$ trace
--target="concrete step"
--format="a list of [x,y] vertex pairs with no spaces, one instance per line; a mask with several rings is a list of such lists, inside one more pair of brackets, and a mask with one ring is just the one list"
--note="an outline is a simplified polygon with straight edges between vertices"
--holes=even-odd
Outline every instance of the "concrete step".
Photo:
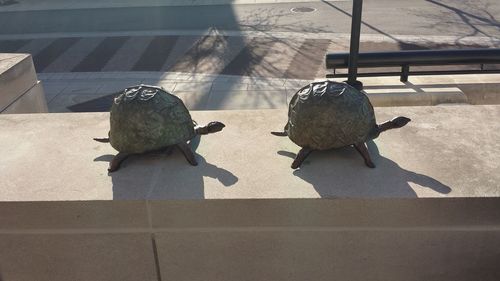
[[282,129],[287,117],[286,110],[193,111],[191,116],[201,124],[217,119],[227,125],[222,132],[193,140],[191,144],[200,165],[191,167],[178,150],[169,155],[154,154],[132,157],[124,162],[121,170],[108,174],[105,168],[116,153],[109,144],[94,142],[92,137],[106,137],[109,127],[109,113],[0,115],[0,146],[4,152],[0,158],[0,261],[3,279],[51,281],[82,280],[158,280],[160,275],[173,280],[277,280],[290,281],[317,280],[384,280],[476,280],[497,281],[500,276],[497,258],[500,254],[500,145],[500,105],[480,106],[379,107],[375,109],[379,122],[402,114],[413,120],[405,127],[387,132],[368,144],[369,152],[377,168],[367,168],[353,147],[312,153],[300,169],[292,170],[290,165],[299,148],[287,138],[273,136],[268,132]]

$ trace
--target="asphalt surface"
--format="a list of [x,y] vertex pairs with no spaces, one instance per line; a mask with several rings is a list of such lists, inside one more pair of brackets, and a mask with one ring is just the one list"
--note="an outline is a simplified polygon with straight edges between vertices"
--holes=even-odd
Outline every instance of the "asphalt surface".
[[[328,71],[325,69],[324,58],[327,53],[348,52],[349,48],[348,41],[339,42],[338,40],[320,39],[225,36],[210,34],[209,35],[189,36],[164,35],[158,36],[120,36],[47,38],[12,40],[0,40],[0,52],[31,53],[37,73],[84,72],[123,72],[136,71],[159,72],[175,72],[282,78],[293,79],[312,79],[325,76]],[[421,42],[369,42],[362,42],[360,47],[362,51],[375,51],[459,48],[487,48],[488,46],[477,44],[466,44]],[[477,69],[480,65],[475,65],[468,68]],[[366,70],[360,68],[360,73]],[[336,72],[346,71],[341,69]]]
[[[314,38],[315,34],[350,33],[351,1],[325,2],[304,3],[167,7],[110,8],[0,12],[0,52],[31,53],[38,73],[70,72],[145,71],[178,72],[304,79],[323,77],[328,72],[323,65],[326,52],[348,52],[348,41],[331,36]],[[500,2],[493,0],[463,1],[412,0],[364,0],[362,33],[383,35],[392,42],[374,42],[364,41],[361,45],[361,51],[380,51],[455,48],[484,48],[500,46],[500,24],[494,15],[500,15]],[[474,40],[464,45],[458,41],[437,43],[425,35],[440,36],[478,36],[491,38],[491,42],[478,44]],[[407,42],[396,39],[396,35],[419,35],[425,39],[417,42]],[[279,31],[293,35],[286,38],[278,38],[273,35]],[[305,8],[311,12],[291,12],[296,7]],[[238,36],[243,31],[253,31],[254,36]],[[221,35],[220,31],[231,31],[231,36]],[[1,38],[4,36],[23,36],[23,38]],[[168,34],[154,34],[155,31],[168,31]],[[197,31],[190,35],[182,34],[190,31]]]
[[[324,2],[273,4],[243,5],[224,5],[202,6],[118,8],[9,12],[0,12],[0,34],[52,33],[77,32],[134,31],[167,30],[205,30],[209,28],[234,31],[245,30],[282,32],[288,31],[310,33],[323,32],[350,33],[350,24],[351,2]],[[455,0],[451,1],[431,0],[364,0],[362,33],[393,35],[439,35],[500,37],[500,23],[497,19],[500,15],[500,1],[492,0]],[[295,13],[290,10],[297,7],[308,7],[316,10],[313,12]]]

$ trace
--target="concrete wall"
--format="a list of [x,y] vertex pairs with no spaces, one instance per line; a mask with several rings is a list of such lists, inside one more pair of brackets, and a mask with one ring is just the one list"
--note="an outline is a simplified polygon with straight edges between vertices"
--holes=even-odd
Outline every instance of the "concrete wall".
[[0,276],[1,281],[132,280],[438,280],[500,280],[500,165],[500,106],[463,106],[376,108],[377,120],[385,120],[401,115],[411,117],[412,122],[399,130],[391,130],[369,145],[377,169],[367,169],[353,147],[313,154],[301,169],[294,171],[289,167],[298,149],[288,138],[277,138],[268,132],[281,129],[286,120],[286,110],[222,111],[193,111],[191,116],[202,125],[216,119],[228,125],[223,132],[193,140],[199,166],[190,166],[178,150],[169,155],[148,155],[127,160],[119,171],[109,174],[105,170],[116,153],[109,144],[97,143],[91,138],[106,136],[109,129],[109,113],[87,113],[0,115],[0,148],[5,151],[0,158]]
[[500,280],[500,198],[370,199],[199,200],[50,202],[1,202],[0,207],[0,269],[2,280],[161,280],[318,280]]
[[48,112],[44,91],[40,81],[38,81],[31,55],[27,54],[0,54],[0,113],[43,113]]

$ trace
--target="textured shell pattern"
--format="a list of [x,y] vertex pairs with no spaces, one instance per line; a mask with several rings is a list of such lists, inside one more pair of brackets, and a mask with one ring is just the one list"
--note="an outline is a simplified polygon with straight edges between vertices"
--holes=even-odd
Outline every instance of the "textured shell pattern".
[[289,105],[288,120],[285,130],[292,141],[302,147],[308,147],[312,149],[322,150],[342,147],[356,143],[363,142],[376,136],[377,132],[376,122],[373,108],[369,100],[365,94],[345,83],[340,83],[329,81],[313,83],[299,90],[293,97]]
[[157,150],[172,145],[187,141],[195,136],[194,128],[194,124],[189,113],[182,100],[159,87],[141,85],[128,88],[116,97],[112,106],[110,116],[110,142],[113,148],[121,152],[134,153],[140,153]]

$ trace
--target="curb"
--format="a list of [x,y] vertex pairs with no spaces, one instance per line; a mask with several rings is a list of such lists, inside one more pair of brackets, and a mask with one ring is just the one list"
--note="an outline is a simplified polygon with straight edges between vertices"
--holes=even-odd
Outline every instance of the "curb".
[[416,93],[387,93],[367,94],[374,107],[385,107],[408,106],[430,106],[448,104],[468,104],[468,100],[466,95],[461,91],[454,92],[446,92]]
[[[471,75],[464,77],[451,76],[441,77],[433,77],[428,80],[420,78],[415,80],[414,84],[408,85],[400,83],[398,78],[365,80],[365,92],[375,107],[420,106],[429,106],[447,104],[500,104],[500,90],[494,90],[500,87],[495,81],[500,81],[500,75],[485,77]],[[207,83],[213,84],[210,90],[215,90],[214,86],[221,86],[232,85],[226,89],[235,89],[239,92],[257,93],[279,91],[287,93],[287,101],[303,86],[310,82],[324,80],[323,78],[312,80],[301,80],[278,78],[266,78],[242,76],[199,74],[153,72],[149,73],[119,72],[111,72],[107,73],[39,73],[39,79],[46,83],[103,83],[126,82],[135,83],[139,80],[156,81],[163,83],[187,83],[192,84],[194,89],[198,83],[204,89]]]

